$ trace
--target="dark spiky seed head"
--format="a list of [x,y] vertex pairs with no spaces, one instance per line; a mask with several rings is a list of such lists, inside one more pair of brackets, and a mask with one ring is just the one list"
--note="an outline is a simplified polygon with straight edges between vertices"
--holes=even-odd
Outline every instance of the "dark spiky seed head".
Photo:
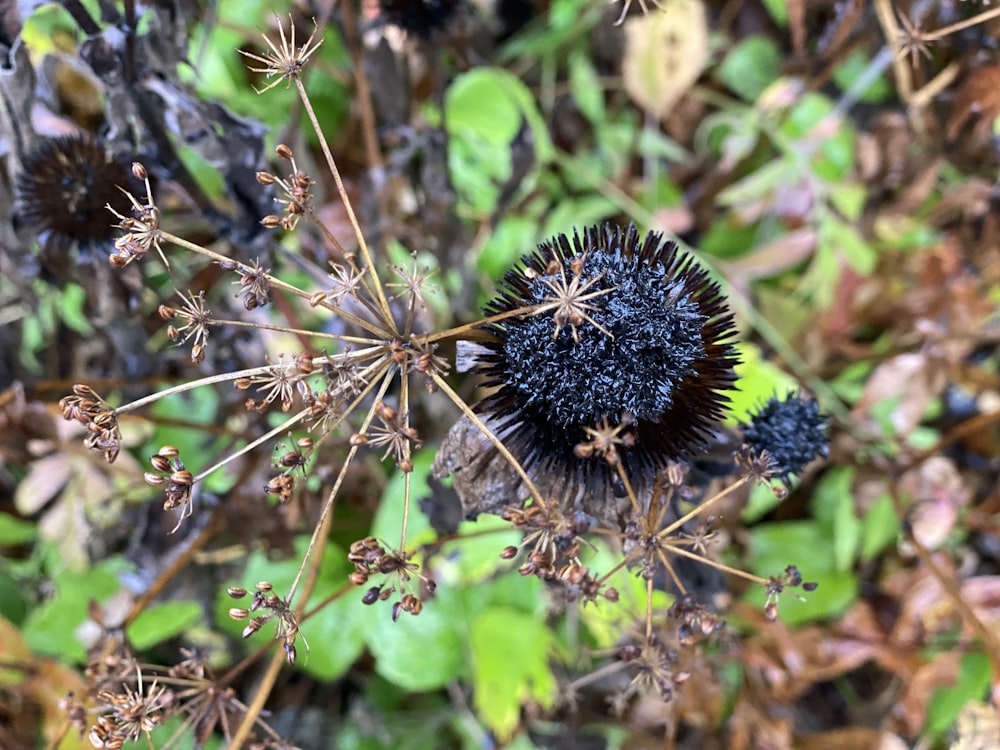
[[382,12],[387,21],[407,31],[422,37],[427,37],[436,29],[444,27],[459,5],[458,0],[380,0],[379,4]]
[[489,316],[553,303],[554,290],[576,283],[580,290],[576,311],[583,315],[559,317],[559,309],[513,317],[484,326],[491,336],[479,361],[491,392],[478,407],[481,412],[495,416],[502,438],[525,465],[560,471],[576,479],[607,477],[608,464],[598,456],[579,457],[573,447],[587,440],[586,431],[606,419],[614,425],[631,418],[634,444],[621,450],[624,467],[637,479],[647,478],[670,461],[701,450],[713,426],[721,417],[736,379],[733,320],[720,289],[696,261],[652,231],[641,241],[637,229],[607,225],[549,239],[501,279],[498,296],[485,308]]
[[123,215],[130,215],[131,205],[118,186],[134,191],[139,185],[125,164],[109,158],[102,144],[90,134],[46,138],[33,148],[26,157],[16,183],[19,218],[43,233],[43,242],[62,248],[76,242],[84,248],[111,241],[116,233],[112,226],[114,218],[107,208],[108,203]]
[[826,429],[827,416],[821,413],[817,400],[790,393],[784,398],[772,397],[755,413],[750,415],[749,424],[744,427],[744,442],[757,452],[767,451],[774,463],[776,477],[786,482],[791,475],[799,472],[815,458],[828,456],[828,447]]

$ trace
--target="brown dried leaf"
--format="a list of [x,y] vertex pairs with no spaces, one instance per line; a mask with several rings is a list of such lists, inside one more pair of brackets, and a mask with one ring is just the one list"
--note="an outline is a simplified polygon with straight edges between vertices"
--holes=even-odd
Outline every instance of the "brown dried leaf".
[[964,125],[975,116],[980,116],[974,130],[983,132],[992,127],[993,122],[1000,116],[1000,64],[974,69],[955,93],[952,112],[946,125],[946,133],[949,140],[954,140]]
[[943,363],[929,357],[922,352],[900,354],[885,361],[874,370],[855,408],[855,414],[864,416],[870,420],[870,411],[877,405],[888,399],[898,399],[889,418],[897,434],[904,437],[919,423],[931,401],[940,394],[947,382],[947,373]]
[[772,241],[758,247],[750,253],[734,261],[720,264],[727,279],[747,282],[776,275],[809,258],[816,247],[817,231],[813,228],[802,228],[787,233]]
[[912,498],[913,505],[908,519],[914,535],[919,542],[929,549],[937,549],[954,529],[959,510],[969,503],[971,492],[951,460],[941,456],[934,456],[923,462],[914,470],[906,472],[900,482],[900,489]]
[[630,17],[625,24],[625,52],[622,64],[622,74],[626,90],[638,105],[662,118],[699,77],[709,57],[708,32],[705,9],[701,0],[661,0],[659,10]]

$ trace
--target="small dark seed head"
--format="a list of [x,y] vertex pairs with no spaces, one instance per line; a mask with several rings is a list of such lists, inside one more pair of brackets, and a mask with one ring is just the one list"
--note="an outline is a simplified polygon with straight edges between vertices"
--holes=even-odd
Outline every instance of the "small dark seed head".
[[92,135],[84,134],[44,139],[25,156],[22,170],[16,178],[16,193],[19,218],[43,232],[43,244],[62,249],[75,242],[85,249],[107,244],[109,249],[117,233],[112,225],[117,221],[108,209],[108,204],[125,217],[131,215],[131,203],[118,187],[134,192],[142,192],[125,164],[109,158],[103,145]]
[[798,473],[815,458],[827,456],[828,450],[826,428],[827,417],[819,411],[819,403],[814,399],[790,393],[783,399],[773,397],[756,412],[750,416],[750,423],[744,427],[744,442],[758,453],[766,451],[773,463],[774,475],[786,483],[791,475]]

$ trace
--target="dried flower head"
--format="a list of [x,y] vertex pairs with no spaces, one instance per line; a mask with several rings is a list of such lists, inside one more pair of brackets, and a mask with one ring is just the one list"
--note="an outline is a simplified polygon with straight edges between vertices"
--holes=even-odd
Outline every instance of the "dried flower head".
[[637,230],[605,225],[574,234],[572,241],[562,234],[544,243],[503,278],[499,295],[487,306],[488,315],[510,315],[484,326],[491,336],[479,361],[492,391],[479,406],[480,411],[494,415],[505,441],[524,464],[558,469],[578,477],[608,471],[609,462],[596,451],[577,448],[592,442],[596,425],[612,432],[627,419],[630,438],[618,451],[626,468],[642,477],[701,447],[728,400],[724,392],[733,388],[737,360],[732,343],[733,322],[720,289],[701,266],[657,233],[649,233],[641,242]]
[[86,249],[102,243],[110,244],[113,238],[112,218],[105,207],[109,205],[124,213],[130,209],[130,202],[118,187],[129,189],[137,187],[127,165],[110,158],[101,143],[89,133],[45,139],[33,148],[25,158],[21,173],[17,176],[16,191],[19,214],[24,221],[42,231],[44,242],[59,248],[68,248],[73,241]]
[[744,442],[758,455],[765,452],[771,458],[772,474],[787,484],[790,475],[797,473],[815,458],[828,456],[826,426],[826,415],[821,414],[817,400],[789,393],[783,400],[773,396],[754,414],[750,415],[750,422],[744,429]]

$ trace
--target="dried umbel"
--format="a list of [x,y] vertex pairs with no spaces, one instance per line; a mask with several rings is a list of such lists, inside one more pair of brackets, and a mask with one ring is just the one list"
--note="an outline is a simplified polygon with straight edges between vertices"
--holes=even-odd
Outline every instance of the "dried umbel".
[[[558,470],[573,478],[605,476],[609,462],[606,451],[579,449],[590,444],[602,425],[622,441],[615,455],[636,478],[649,477],[670,459],[684,457],[701,448],[714,423],[721,418],[736,377],[733,322],[720,289],[698,263],[654,232],[640,240],[636,228],[590,227],[570,240],[562,234],[544,243],[502,279],[500,295],[487,306],[488,315],[512,314],[484,327],[491,336],[479,361],[492,391],[478,409],[494,416],[506,443],[525,465]],[[616,433],[619,425],[627,427],[628,437]]]
[[111,206],[125,213],[130,209],[129,200],[118,187],[133,188],[136,184],[126,165],[109,158],[102,144],[94,136],[82,134],[45,139],[32,149],[26,157],[16,183],[19,216],[27,223],[42,230],[46,241],[57,247],[64,248],[75,242],[86,248],[101,243],[111,244],[114,234],[107,207]]
[[755,413],[750,416],[750,422],[744,429],[744,441],[757,455],[766,451],[772,462],[772,474],[786,483],[791,475],[799,472],[815,458],[826,457],[828,450],[826,428],[826,416],[820,412],[819,405],[815,399],[789,394],[783,400],[773,396]]

